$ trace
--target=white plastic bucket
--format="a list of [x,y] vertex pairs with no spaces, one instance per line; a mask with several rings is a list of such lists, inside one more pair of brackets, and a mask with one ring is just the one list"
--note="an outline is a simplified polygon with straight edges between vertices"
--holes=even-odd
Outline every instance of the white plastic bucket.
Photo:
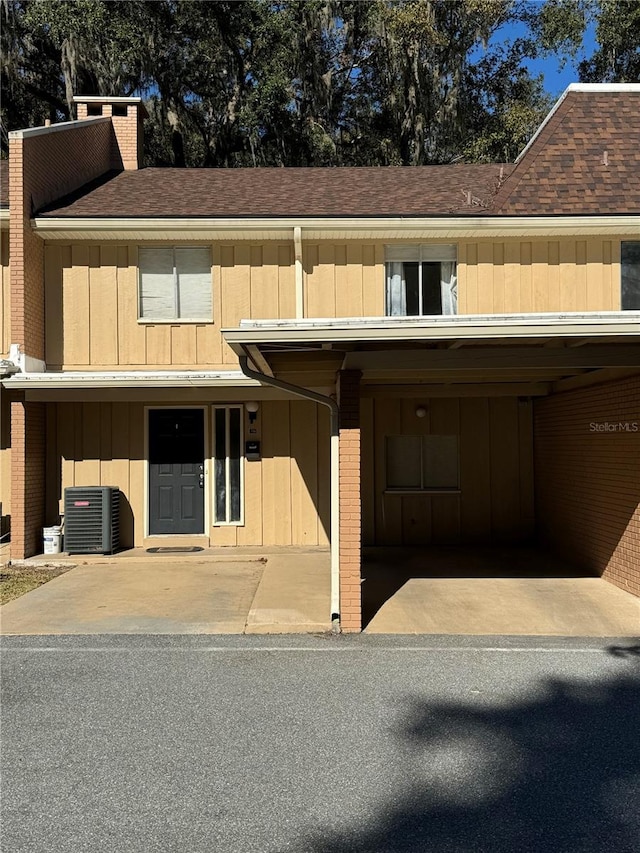
[[61,541],[62,539],[61,526],[48,527],[43,528],[44,552],[46,554],[54,554],[61,553]]

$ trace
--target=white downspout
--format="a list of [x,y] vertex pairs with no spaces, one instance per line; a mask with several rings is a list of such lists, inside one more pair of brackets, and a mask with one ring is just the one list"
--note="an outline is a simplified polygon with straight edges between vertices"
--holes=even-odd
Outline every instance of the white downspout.
[[331,413],[330,430],[330,514],[331,534],[330,538],[331,560],[331,620],[333,630],[338,631],[340,623],[340,590],[339,586],[340,576],[339,535],[339,409],[336,401],[329,397],[259,372],[249,367],[247,356],[240,356],[239,361],[242,372],[247,376],[260,382],[299,397],[316,402],[328,407]]
[[302,235],[302,230],[300,226],[296,226],[293,230],[295,265],[295,287],[296,309],[296,319],[302,319],[304,316],[304,295],[303,272]]

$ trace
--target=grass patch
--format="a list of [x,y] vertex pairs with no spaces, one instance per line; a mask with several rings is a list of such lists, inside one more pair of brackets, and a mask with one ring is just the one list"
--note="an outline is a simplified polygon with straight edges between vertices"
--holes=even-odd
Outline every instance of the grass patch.
[[9,565],[0,567],[0,606],[38,587],[69,570],[72,566],[36,566],[32,565],[26,566],[16,566]]

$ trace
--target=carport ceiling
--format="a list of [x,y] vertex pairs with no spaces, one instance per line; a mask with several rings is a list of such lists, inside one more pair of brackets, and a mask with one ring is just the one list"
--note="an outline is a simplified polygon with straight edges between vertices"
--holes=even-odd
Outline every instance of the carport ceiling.
[[544,370],[548,368],[571,372],[575,370],[608,367],[640,367],[640,345],[597,344],[574,347],[517,346],[509,347],[502,343],[494,347],[469,347],[444,350],[424,347],[417,349],[394,349],[370,351],[360,349],[346,353],[343,362],[343,369],[374,370],[457,370],[485,372],[489,371],[523,369]]

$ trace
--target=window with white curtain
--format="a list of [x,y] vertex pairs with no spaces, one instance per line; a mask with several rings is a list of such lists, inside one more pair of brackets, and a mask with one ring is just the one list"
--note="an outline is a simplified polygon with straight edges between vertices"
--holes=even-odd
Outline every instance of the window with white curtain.
[[427,245],[397,246],[387,246],[385,250],[386,268],[386,316],[399,316],[453,315],[457,313],[457,291],[456,246],[447,244],[431,244]]
[[141,247],[138,254],[139,272],[139,319],[157,322],[177,321],[212,322],[212,270],[210,247]]

